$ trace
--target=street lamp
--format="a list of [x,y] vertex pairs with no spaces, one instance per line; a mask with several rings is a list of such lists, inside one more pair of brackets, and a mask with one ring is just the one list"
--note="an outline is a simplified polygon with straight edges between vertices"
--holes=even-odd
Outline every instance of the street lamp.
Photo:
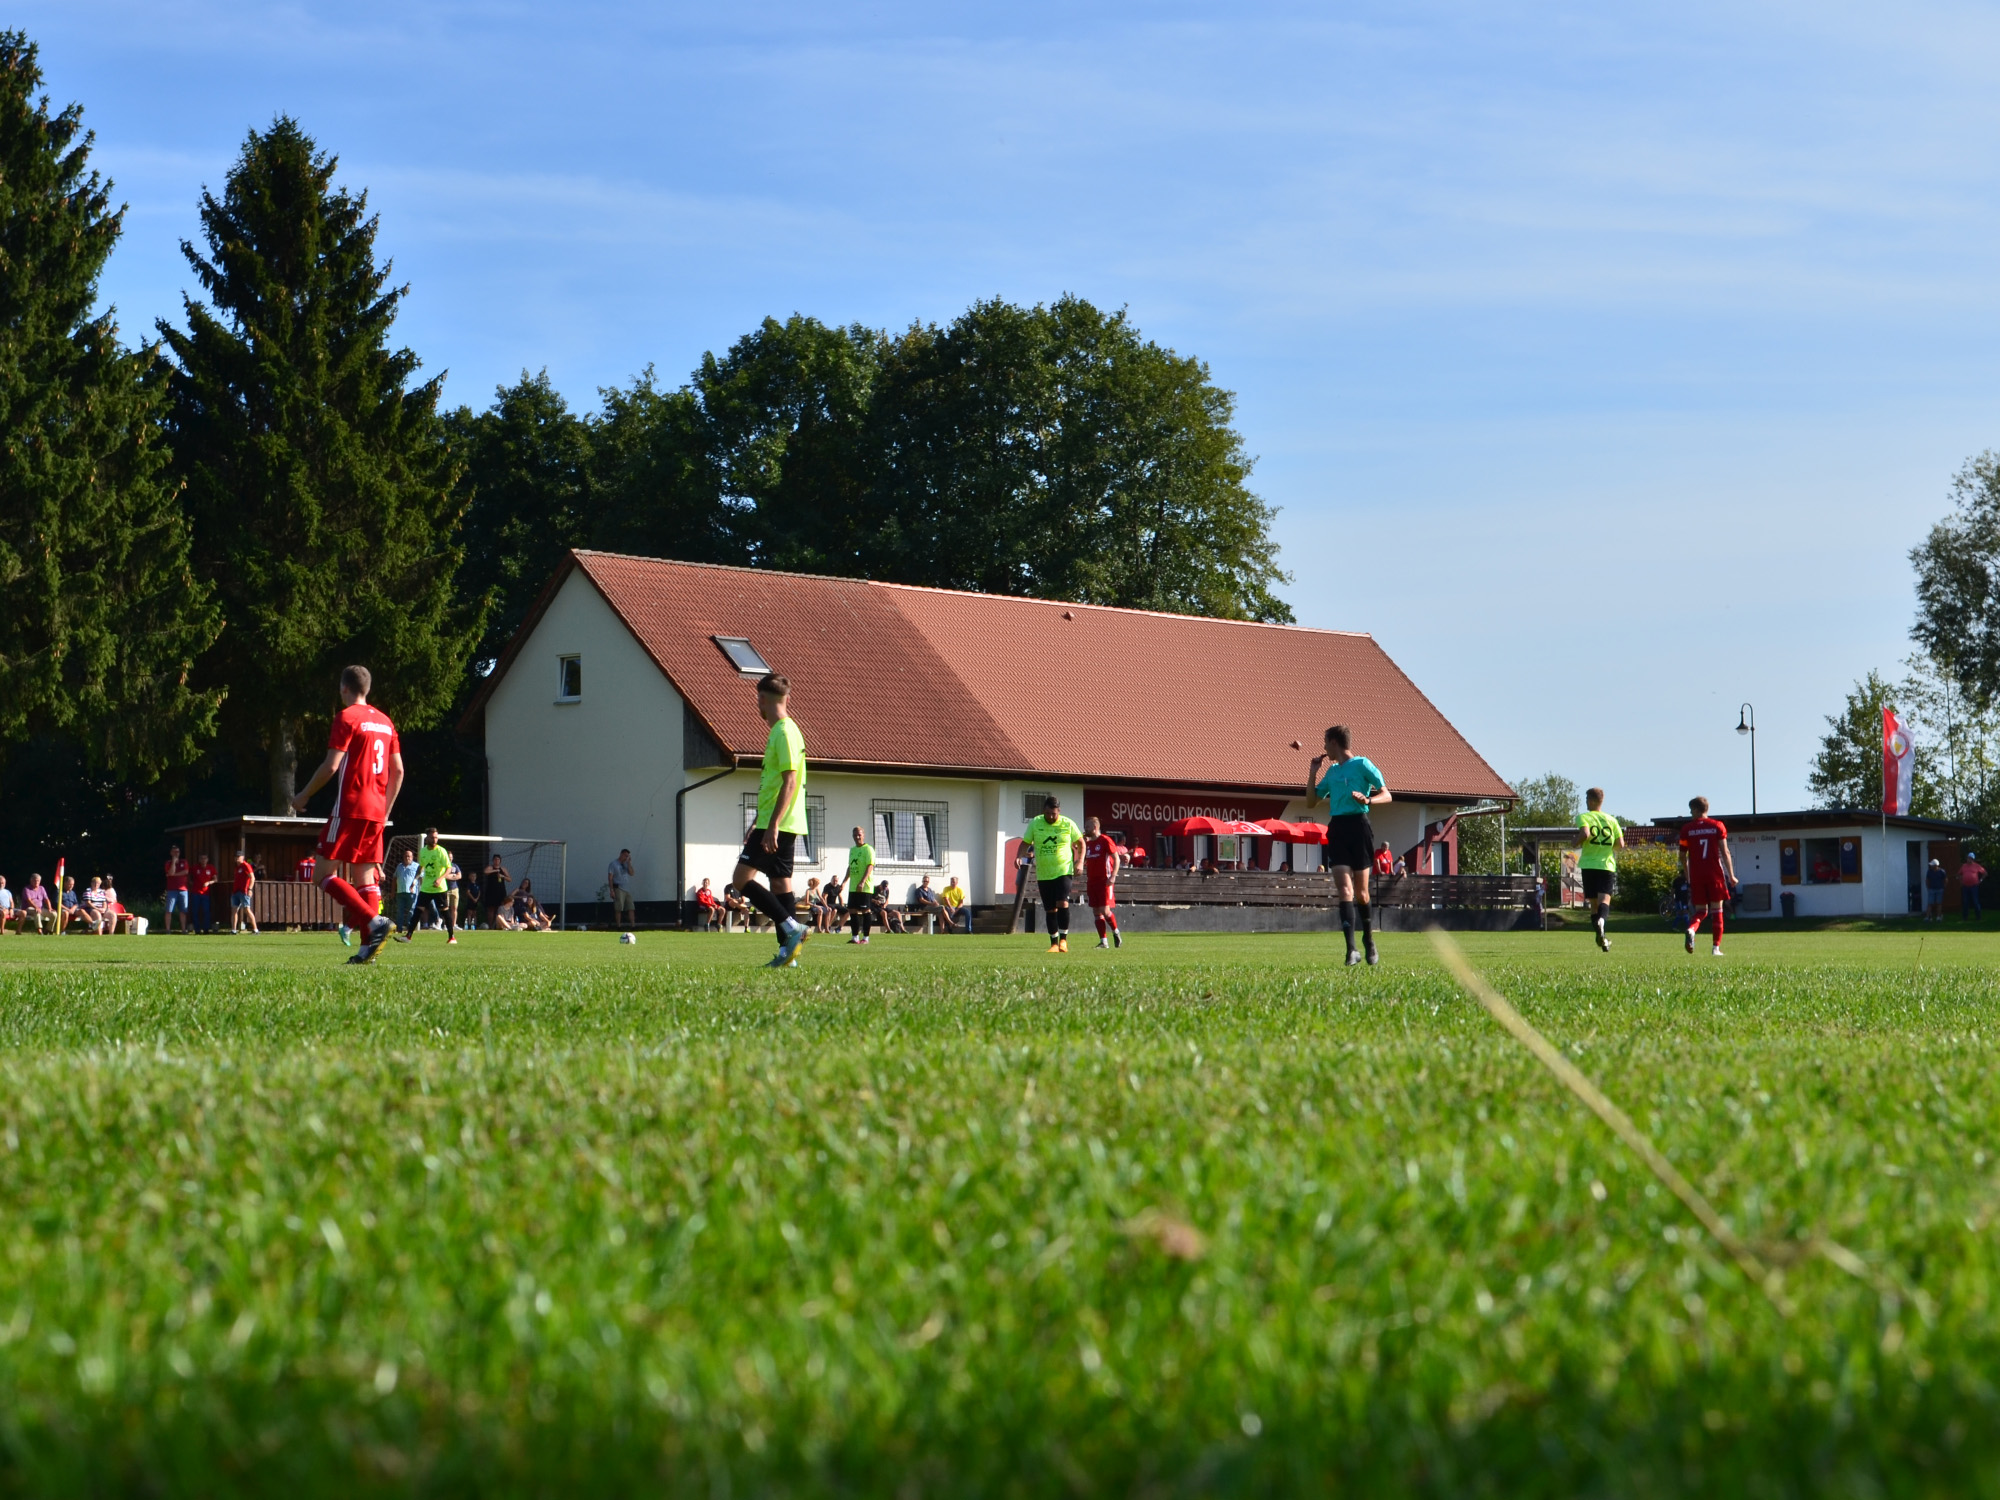
[[1749,736],[1750,748],[1750,761],[1752,784],[1752,814],[1756,815],[1757,809],[1755,738],[1756,732],[1754,706],[1746,702],[1741,705],[1739,713],[1739,723],[1736,727],[1737,733]]

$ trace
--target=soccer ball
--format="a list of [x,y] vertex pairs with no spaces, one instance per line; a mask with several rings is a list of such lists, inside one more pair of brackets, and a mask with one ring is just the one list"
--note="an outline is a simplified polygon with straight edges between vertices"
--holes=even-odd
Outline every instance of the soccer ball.
[[621,933],[620,940],[621,944],[626,945],[636,945],[636,934],[631,932]]

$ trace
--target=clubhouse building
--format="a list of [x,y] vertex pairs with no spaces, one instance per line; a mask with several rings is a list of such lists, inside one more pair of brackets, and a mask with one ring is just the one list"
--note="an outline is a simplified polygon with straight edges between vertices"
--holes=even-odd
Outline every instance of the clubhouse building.
[[579,551],[567,557],[469,708],[462,728],[485,735],[489,833],[568,841],[569,902],[592,901],[616,852],[632,849],[642,916],[668,921],[705,877],[721,888],[752,819],[766,728],[756,711],[755,682],[768,669],[786,674],[807,748],[809,837],[799,853],[798,882],[843,873],[853,826],[865,829],[896,901],[926,875],[940,889],[956,876],[977,906],[1010,898],[1017,838],[1048,792],[1081,824],[1091,815],[1155,866],[1202,858],[1311,868],[1318,850],[1269,840],[1174,836],[1169,826],[1196,814],[1245,822],[1325,816],[1302,792],[1327,724],[1351,725],[1355,749],[1381,767],[1395,800],[1373,812],[1375,830],[1416,872],[1456,873],[1455,813],[1468,805],[1513,799],[1505,783],[1368,635]]

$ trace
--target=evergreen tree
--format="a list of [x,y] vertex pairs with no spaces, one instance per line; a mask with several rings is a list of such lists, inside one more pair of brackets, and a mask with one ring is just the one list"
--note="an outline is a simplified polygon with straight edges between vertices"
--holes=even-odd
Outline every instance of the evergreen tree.
[[466,599],[491,604],[477,657],[488,662],[499,656],[568,549],[586,544],[591,530],[590,480],[593,448],[589,424],[574,413],[543,372],[532,377],[525,371],[514,385],[497,389],[495,406],[479,415],[463,407],[447,419],[466,464],[459,483],[466,508],[466,556],[458,586]]
[[390,265],[375,261],[376,219],[367,215],[366,196],[334,186],[336,164],[289,118],[279,117],[266,132],[251,132],[219,198],[204,191],[200,214],[207,253],[182,245],[208,303],[184,297],[186,331],[160,324],[177,365],[171,376],[170,433],[194,522],[197,570],[217,588],[229,627],[210,659],[214,680],[229,684],[224,723],[236,739],[265,747],[273,811],[289,802],[305,725],[331,713],[339,669],[352,660],[371,667],[380,706],[413,730],[437,722],[451,706],[483,627],[483,600],[456,601],[453,587],[462,559],[457,463],[437,407],[442,376],[411,386],[419,361],[412,351],[387,347],[390,327],[407,288],[389,286]]
[[213,730],[220,690],[190,687],[191,671],[220,628],[216,607],[189,568],[189,532],[165,473],[167,454],[156,430],[160,393],[146,377],[153,355],[120,348],[111,311],[94,312],[99,277],[122,228],[122,210],[109,207],[109,185],[87,166],[92,137],[81,130],[79,106],[50,114],[34,46],[19,32],[0,32],[0,581],[7,607],[0,611],[0,744],[42,731],[64,734],[82,747],[85,765],[144,781],[190,761]]

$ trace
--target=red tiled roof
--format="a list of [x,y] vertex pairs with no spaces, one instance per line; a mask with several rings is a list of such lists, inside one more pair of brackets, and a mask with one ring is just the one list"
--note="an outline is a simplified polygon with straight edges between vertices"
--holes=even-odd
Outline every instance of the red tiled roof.
[[[1350,724],[1357,749],[1380,765],[1393,792],[1452,798],[1512,797],[1511,790],[1369,636],[580,551],[572,557],[725,749],[750,760],[761,756],[766,734],[750,684],[721,653],[711,636],[743,636],[792,684],[792,706],[813,764],[996,773],[1055,779],[1269,789],[1299,787],[1327,723]],[[539,612],[524,624],[516,645],[532,630]]]

